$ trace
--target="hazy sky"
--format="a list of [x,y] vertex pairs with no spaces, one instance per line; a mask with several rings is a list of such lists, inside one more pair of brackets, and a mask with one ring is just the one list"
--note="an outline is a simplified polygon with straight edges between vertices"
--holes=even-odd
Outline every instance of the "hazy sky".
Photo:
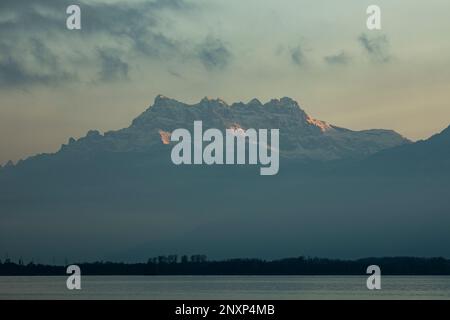
[[[40,0],[34,1],[0,0],[0,164],[42,152],[54,152],[71,137],[84,136],[89,129],[112,130],[128,126],[131,120],[151,105],[155,96],[160,93],[192,104],[205,96],[220,97],[228,102],[247,101],[255,96],[263,101],[278,97],[289,96],[297,100],[310,115],[336,125],[354,129],[384,128],[393,129],[413,140],[426,138],[450,125],[450,2],[446,0],[371,1],[357,0],[338,1],[304,0],[202,0],[92,1]],[[378,4],[382,10],[382,31],[369,31],[366,27],[366,9],[369,4]],[[70,4],[80,4],[82,30],[66,30],[66,7]]]

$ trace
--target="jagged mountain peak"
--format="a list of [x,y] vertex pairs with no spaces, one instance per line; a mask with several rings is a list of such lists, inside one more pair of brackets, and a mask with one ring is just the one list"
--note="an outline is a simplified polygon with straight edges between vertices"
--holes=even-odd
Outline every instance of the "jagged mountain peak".
[[298,103],[294,100],[291,98],[287,97],[283,97],[279,99],[276,98],[272,99],[267,103],[265,105],[269,106],[272,105],[282,107],[284,106],[299,107]]
[[154,104],[133,120],[129,127],[103,133],[96,130],[91,130],[83,137],[76,140],[72,138],[67,143],[61,146],[60,152],[75,154],[80,157],[88,157],[91,152],[161,152],[161,146],[173,144],[170,139],[172,131],[179,128],[192,129],[194,121],[203,121],[203,129],[212,128],[223,130],[231,128],[280,129],[280,156],[293,159],[326,161],[331,160],[353,158],[362,158],[373,154],[379,151],[411,142],[394,131],[376,129],[357,131],[336,127],[326,122],[312,118],[303,111],[295,100],[287,97],[279,99],[273,99],[263,104],[255,98],[246,103],[238,102],[230,105],[220,99],[204,98],[196,104],[187,104],[159,94],[155,99]]
[[166,96],[160,94],[155,97],[154,102],[152,107],[155,108],[162,107],[166,107],[180,104],[180,102],[175,99],[170,98]]
[[[162,95],[157,95],[152,105],[132,122],[132,126],[148,126],[155,125],[155,122],[165,122],[169,121],[181,123],[188,119],[202,120],[205,121],[211,120],[216,126],[221,120],[223,123],[234,122],[236,117],[239,121],[243,116],[247,119],[254,119],[267,120],[271,117],[278,120],[283,113],[303,125],[316,125],[312,122],[308,123],[307,120],[308,116],[300,107],[296,101],[290,98],[286,97],[279,99],[273,99],[263,104],[256,98],[251,99],[248,103],[240,102],[229,104],[221,98],[216,98],[204,97],[199,102],[192,104],[185,103]],[[260,123],[253,121],[255,125],[261,125],[265,122]]]
[[315,119],[307,114],[296,101],[288,97],[273,99],[263,104],[258,99],[254,98],[247,103],[237,102],[230,105],[221,99],[205,97],[195,104],[188,104],[159,94],[155,99],[155,103],[133,121],[130,127],[115,131],[107,132],[103,135],[96,131],[92,131],[84,138],[64,146],[64,150],[102,150],[126,152],[131,151],[151,151],[154,147],[169,144],[171,132],[178,128],[192,128],[194,121],[201,120],[204,128],[217,128],[223,131],[236,125],[242,128],[269,129],[280,129],[280,147],[281,155],[290,158],[314,160],[330,160],[351,157],[363,157],[387,148],[410,142],[395,132],[387,130],[374,130],[354,131],[333,126],[327,122]]
[[229,106],[225,101],[220,98],[215,98],[207,97],[205,96],[200,102],[199,104],[202,105],[219,105],[224,107],[228,107]]
[[177,100],[161,94],[159,94],[155,97],[154,102],[156,104],[163,102],[171,102],[173,101],[178,102]]
[[247,104],[247,106],[251,106],[262,107],[263,105],[260,101],[259,99],[255,98],[251,99]]
[[170,106],[174,107],[177,106],[196,107],[208,105],[218,105],[224,107],[263,107],[269,108],[272,107],[289,107],[298,109],[302,110],[299,105],[297,101],[289,97],[275,98],[263,104],[259,99],[255,98],[251,99],[248,103],[241,102],[237,102],[230,105],[224,100],[220,98],[214,98],[206,96],[197,103],[191,104],[184,103],[172,98],[160,94],[155,97],[154,104],[149,108],[156,108],[164,106]]

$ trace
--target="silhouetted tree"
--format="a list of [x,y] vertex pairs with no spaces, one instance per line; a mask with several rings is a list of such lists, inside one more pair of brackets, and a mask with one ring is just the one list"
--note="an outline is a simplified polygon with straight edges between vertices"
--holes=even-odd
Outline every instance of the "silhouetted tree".
[[167,263],[167,257],[165,256],[158,256],[158,264],[163,264]]
[[[77,263],[86,275],[185,275],[189,274],[194,275],[366,275],[366,267],[371,264],[380,265],[383,275],[450,275],[450,260],[443,258],[424,258],[404,257],[370,258],[355,260],[335,260],[319,258],[307,258],[301,257],[267,261],[259,259],[233,259],[221,261],[207,261],[206,255],[192,255],[190,262],[187,255],[182,256],[180,264],[174,254],[168,257],[162,256],[148,259],[147,263],[134,263],[130,264],[109,262]],[[65,275],[65,266],[57,266],[36,264],[31,261],[25,266],[22,261],[14,264],[9,258],[0,263],[0,275]]]

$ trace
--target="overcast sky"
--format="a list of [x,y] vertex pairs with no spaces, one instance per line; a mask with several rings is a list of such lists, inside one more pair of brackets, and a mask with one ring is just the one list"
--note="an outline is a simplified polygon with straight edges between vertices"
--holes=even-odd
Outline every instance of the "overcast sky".
[[[106,131],[125,127],[152,103],[155,96],[161,94],[189,103],[196,102],[205,96],[219,97],[230,103],[237,101],[248,101],[255,97],[263,101],[284,96],[295,98],[311,116],[351,129],[390,128],[413,140],[426,138],[450,125],[450,2],[446,0],[373,1],[355,0],[339,1],[301,0],[215,0],[89,1],[43,0],[31,1],[1,0],[0,6],[0,165],[10,159],[17,160],[40,152],[54,152],[71,137],[83,137],[90,128]],[[382,31],[369,31],[366,27],[366,9],[369,4],[378,4],[382,10]],[[66,30],[66,7],[70,4],[80,4],[82,30]]]

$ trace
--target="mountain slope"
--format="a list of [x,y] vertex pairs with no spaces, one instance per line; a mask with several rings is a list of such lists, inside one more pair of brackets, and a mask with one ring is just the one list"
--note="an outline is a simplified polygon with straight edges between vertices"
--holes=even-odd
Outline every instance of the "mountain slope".
[[[0,252],[8,252],[12,255],[50,259],[54,256],[80,260],[123,259],[131,261],[168,253],[190,254],[201,253],[220,258],[241,256],[272,257],[299,255],[346,257],[393,255],[450,256],[448,225],[450,225],[450,179],[449,128],[423,142],[409,143],[402,139],[392,147],[373,154],[371,148],[387,147],[382,140],[398,137],[395,133],[375,130],[359,132],[341,129],[309,117],[290,99],[275,100],[263,105],[254,100],[247,104],[226,105],[222,101],[205,99],[198,104],[190,106],[159,96],[154,105],[133,121],[131,127],[102,135],[92,131],[85,137],[71,142],[55,154],[37,156],[0,170]],[[260,176],[255,166],[174,166],[170,159],[171,145],[163,143],[172,129],[185,126],[200,118],[206,127],[222,128],[233,126],[270,128],[275,125],[288,134],[279,142],[282,148],[279,173],[274,176]],[[292,140],[293,147],[289,148],[284,143]],[[369,149],[367,141],[375,141]],[[331,161],[302,161],[314,159]],[[365,149],[357,150],[360,143]]]
[[312,118],[303,111],[295,101],[289,98],[274,99],[264,105],[255,99],[246,104],[242,103],[236,103],[229,105],[219,99],[211,99],[205,98],[196,104],[190,105],[162,96],[157,96],[153,105],[133,121],[129,127],[120,130],[107,132],[103,135],[96,131],[90,131],[87,136],[78,140],[70,139],[69,144],[62,147],[64,151],[82,153],[92,150],[112,151],[113,152],[148,151],[162,143],[168,143],[171,132],[179,127],[192,129],[194,120],[202,120],[204,129],[211,128],[217,128],[222,130],[233,127],[263,129],[280,129],[280,153],[282,157],[306,160],[333,160],[347,158],[361,158],[387,148],[409,143],[409,141],[393,131],[387,130],[374,130],[354,131],[337,127]]
[[365,176],[369,179],[374,176],[407,177],[411,178],[417,176],[428,177],[436,180],[447,179],[447,175],[450,171],[450,126],[442,131],[425,140],[421,140],[414,143],[405,144],[382,150],[359,161],[351,162],[341,166],[341,171],[346,172],[346,174],[360,177]]

